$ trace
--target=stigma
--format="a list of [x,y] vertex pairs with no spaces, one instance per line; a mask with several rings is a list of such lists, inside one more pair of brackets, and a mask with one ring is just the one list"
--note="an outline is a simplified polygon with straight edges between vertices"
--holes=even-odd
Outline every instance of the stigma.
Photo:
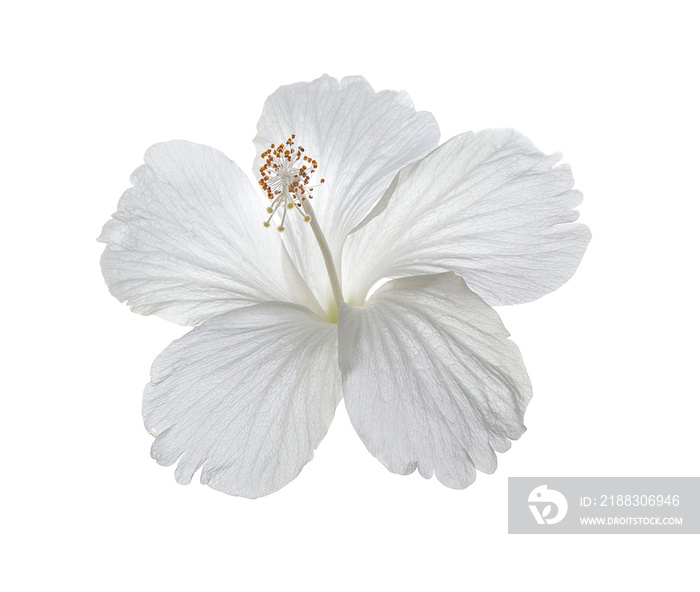
[[[272,219],[277,211],[282,208],[281,218],[278,230],[283,232],[287,211],[296,210],[306,223],[312,219],[305,206],[306,201],[312,199],[315,185],[311,185],[312,177],[316,172],[318,165],[316,160],[306,155],[303,147],[295,144],[295,133],[284,142],[277,145],[273,144],[260,155],[265,161],[259,169],[260,178],[258,182],[270,201],[267,211],[270,217],[264,223],[264,227],[269,227]],[[318,183],[323,184],[326,179],[320,179]]]

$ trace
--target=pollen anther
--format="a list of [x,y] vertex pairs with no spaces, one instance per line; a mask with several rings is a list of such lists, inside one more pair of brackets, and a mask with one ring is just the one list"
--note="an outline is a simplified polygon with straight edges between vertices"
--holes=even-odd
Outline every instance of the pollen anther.
[[[267,228],[275,213],[282,206],[282,217],[278,230],[283,231],[287,209],[296,209],[306,222],[310,221],[310,217],[302,206],[303,202],[313,197],[313,191],[316,186],[310,185],[312,177],[317,170],[318,162],[305,154],[304,147],[296,145],[294,133],[286,141],[277,145],[273,144],[260,155],[264,161],[263,165],[258,169],[260,175],[259,184],[271,202],[266,212],[271,215],[265,224]],[[321,179],[319,183],[324,183],[326,179]]]

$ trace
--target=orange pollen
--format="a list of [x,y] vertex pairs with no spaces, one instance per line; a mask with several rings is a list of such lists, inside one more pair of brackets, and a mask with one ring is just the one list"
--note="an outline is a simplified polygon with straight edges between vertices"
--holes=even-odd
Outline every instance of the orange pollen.
[[[280,231],[284,230],[284,223],[288,209],[295,209],[308,222],[310,218],[302,206],[303,202],[313,198],[313,191],[316,185],[310,185],[312,178],[318,167],[318,162],[304,154],[304,147],[296,145],[294,133],[286,141],[277,145],[273,144],[260,155],[264,162],[258,170],[260,177],[259,184],[271,202],[267,210],[270,216],[264,224],[268,227],[272,218],[277,210],[282,206],[282,219],[278,227]],[[320,179],[320,184],[324,183],[326,179]]]

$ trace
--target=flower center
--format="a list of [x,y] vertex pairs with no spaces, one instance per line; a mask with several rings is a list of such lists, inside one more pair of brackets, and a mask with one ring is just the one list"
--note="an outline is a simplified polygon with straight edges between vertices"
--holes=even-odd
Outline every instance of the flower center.
[[[260,177],[259,184],[271,202],[266,211],[271,215],[264,223],[265,227],[269,227],[271,221],[278,209],[282,208],[282,215],[278,230],[283,232],[286,215],[288,210],[295,210],[301,215],[305,222],[309,222],[311,217],[304,205],[307,199],[312,199],[314,186],[310,185],[311,179],[318,167],[317,161],[304,154],[304,147],[295,145],[295,133],[284,142],[278,145],[272,144],[261,155],[265,162],[259,169]],[[320,179],[319,183],[324,183],[326,179]]]
[[[328,310],[330,322],[337,322],[337,313],[343,300],[341,284],[329,246],[317,220],[310,202],[315,185],[310,185],[311,179],[316,172],[318,165],[316,160],[304,154],[304,147],[295,145],[295,137],[293,133],[285,142],[277,145],[273,144],[260,155],[265,161],[259,169],[260,177],[259,184],[271,202],[267,210],[269,217],[264,223],[264,227],[269,227],[271,221],[278,209],[283,208],[278,230],[283,231],[288,210],[296,210],[305,222],[309,222],[321,252],[328,275],[334,298],[333,309]],[[320,179],[318,184],[323,184],[326,179]]]

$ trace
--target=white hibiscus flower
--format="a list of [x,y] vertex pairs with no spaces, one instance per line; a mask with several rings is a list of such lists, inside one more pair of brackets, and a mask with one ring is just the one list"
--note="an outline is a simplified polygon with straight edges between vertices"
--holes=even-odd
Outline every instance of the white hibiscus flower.
[[176,464],[176,481],[187,484],[200,468],[202,482],[229,494],[256,497],[274,492],[296,477],[326,433],[339,400],[344,396],[350,419],[369,451],[395,473],[433,475],[449,487],[464,488],[474,481],[477,469],[489,473],[496,469],[496,451],[503,452],[524,432],[523,417],[532,389],[519,352],[491,305],[529,302],[557,288],[572,276],[590,239],[587,227],[573,223],[580,198],[567,165],[554,166],[561,157],[544,155],[517,131],[497,129],[459,135],[438,147],[439,131],[432,114],[415,111],[406,93],[375,92],[362,77],[337,80],[326,76],[312,82],[282,87],[267,100],[258,127],[255,172],[263,191],[221,152],[181,140],[150,147],[99,240],[107,244],[101,263],[111,293],[140,314],[156,314],[182,325],[198,325],[156,358],[142,404],[146,427],[155,438],[151,455],[162,465]]

